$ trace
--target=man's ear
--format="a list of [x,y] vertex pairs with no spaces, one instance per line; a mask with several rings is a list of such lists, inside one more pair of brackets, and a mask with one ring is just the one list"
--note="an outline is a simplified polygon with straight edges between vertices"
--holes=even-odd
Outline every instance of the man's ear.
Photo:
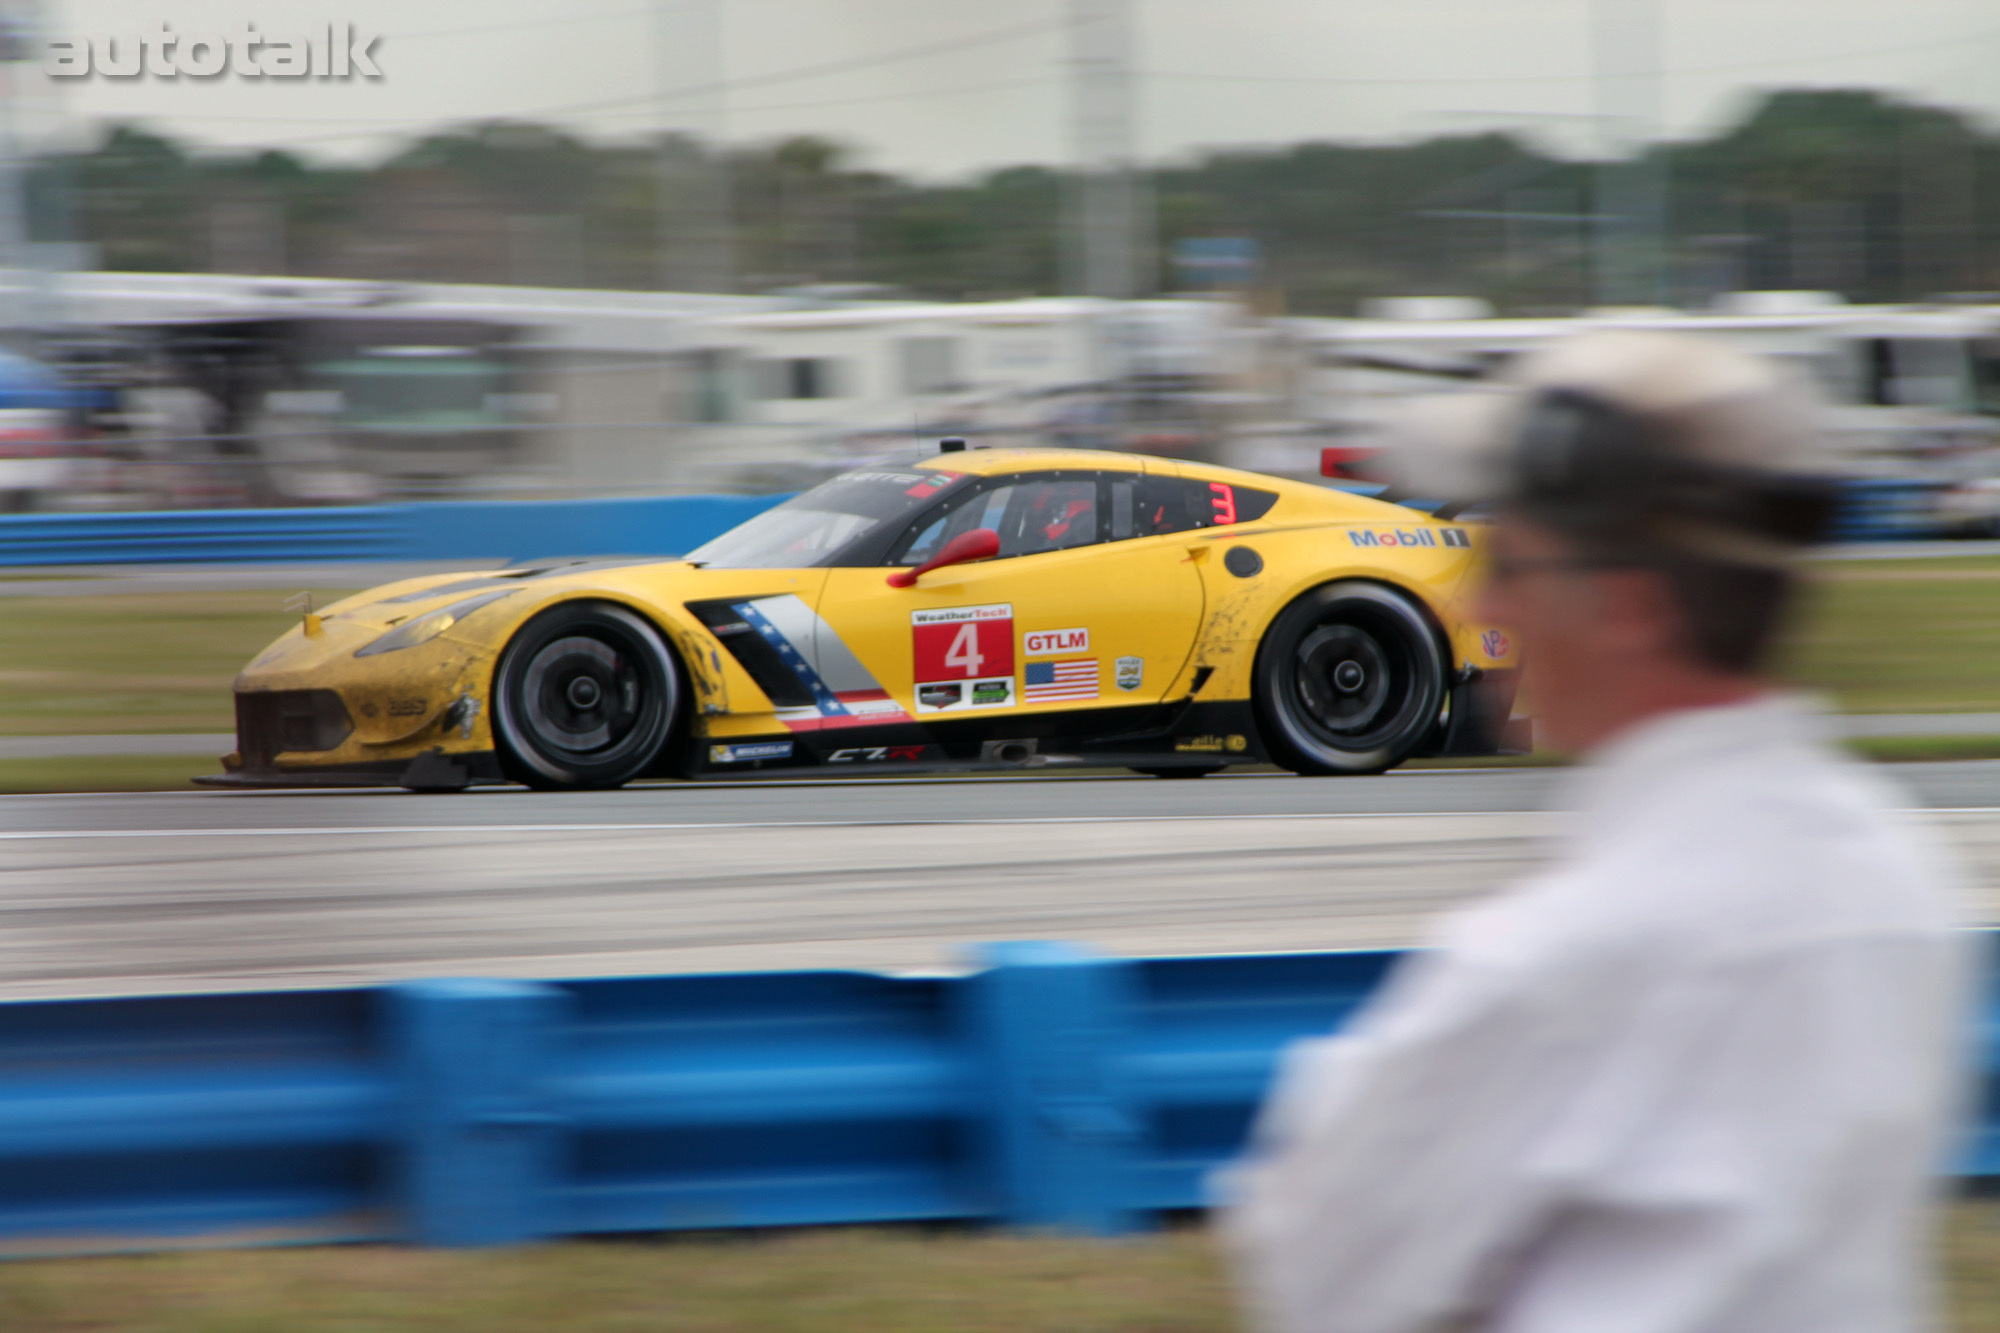
[[1616,569],[1600,574],[1596,611],[1597,629],[1601,642],[1618,656],[1662,658],[1683,654],[1686,643],[1685,617],[1669,581],[1658,572],[1642,569]]

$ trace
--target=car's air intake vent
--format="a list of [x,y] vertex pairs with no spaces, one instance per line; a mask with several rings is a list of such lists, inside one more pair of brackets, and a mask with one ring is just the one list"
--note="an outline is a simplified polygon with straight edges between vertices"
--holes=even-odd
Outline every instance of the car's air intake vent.
[[280,752],[309,752],[333,750],[343,743],[353,730],[351,718],[338,694],[330,689],[241,693],[236,696],[238,750],[246,767],[267,767]]
[[815,701],[813,693],[786,662],[777,649],[748,624],[738,606],[750,599],[733,598],[686,603],[687,607],[720,641],[776,708],[811,707]]

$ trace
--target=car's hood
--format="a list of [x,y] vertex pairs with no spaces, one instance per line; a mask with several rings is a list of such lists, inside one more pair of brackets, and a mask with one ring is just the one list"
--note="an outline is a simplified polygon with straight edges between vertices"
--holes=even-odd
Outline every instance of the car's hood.
[[439,607],[496,592],[530,591],[544,595],[562,590],[566,583],[584,583],[608,571],[644,568],[655,577],[675,571],[695,572],[697,568],[681,560],[639,559],[546,562],[529,566],[424,576],[388,584],[357,594],[329,606],[322,613],[322,621],[338,621],[344,627],[382,631]]

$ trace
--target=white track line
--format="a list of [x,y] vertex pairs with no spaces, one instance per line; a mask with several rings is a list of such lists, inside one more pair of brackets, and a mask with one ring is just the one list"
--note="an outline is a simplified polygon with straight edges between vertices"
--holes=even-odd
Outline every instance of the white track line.
[[[1076,816],[1027,816],[1008,818],[929,818],[828,820],[353,826],[186,829],[145,829],[0,832],[0,841],[39,841],[98,838],[152,838],[465,835],[484,834],[600,833],[809,828],[993,827],[1036,825],[1086,825],[1166,822],[1181,823],[1192,820],[1261,821],[1458,818],[1484,816],[1522,817],[1565,813],[1543,809],[1511,810],[1484,809],[1435,811],[1356,811]],[[1895,813],[1917,816],[1980,814],[2000,815],[2000,807],[1925,807],[1899,808]]]
[[1183,823],[1191,820],[1264,821],[1335,819],[1423,819],[1494,815],[1515,817],[1549,813],[1535,810],[1477,810],[1465,811],[1338,812],[1071,816],[1027,816],[1012,818],[891,818],[840,820],[654,822],[566,824],[501,824],[222,828],[212,829],[144,829],[0,832],[0,841],[23,841],[102,838],[298,837],[316,835],[341,836],[579,833],[808,828],[848,828],[942,826],[1084,825],[1164,822]]
[[[1157,779],[1137,774],[1079,774],[1038,772],[1018,774],[978,774],[887,777],[846,776],[821,778],[745,779],[698,782],[646,780],[618,790],[626,793],[688,791],[711,792],[776,789],[991,784],[1045,784],[1059,782],[1149,783]],[[304,787],[291,788],[11,793],[0,794],[0,808],[7,803],[56,799],[234,800],[294,797],[415,796],[402,787]],[[1368,777],[1419,779],[1433,776],[1470,775],[1543,770],[1531,768],[1466,767],[1427,769],[1400,769]],[[494,785],[435,795],[487,797],[498,796],[527,797],[543,795],[522,787]],[[1298,775],[1277,772],[1212,774],[1206,781],[1286,780]],[[615,798],[619,792],[600,792],[593,795]]]

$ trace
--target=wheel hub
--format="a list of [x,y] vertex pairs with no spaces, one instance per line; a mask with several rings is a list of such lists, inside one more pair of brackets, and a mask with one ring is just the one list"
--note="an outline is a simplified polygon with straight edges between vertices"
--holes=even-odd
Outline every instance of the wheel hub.
[[1395,675],[1391,650],[1368,628],[1347,622],[1317,626],[1297,644],[1293,687],[1300,707],[1314,726],[1341,743],[1356,744],[1394,718],[1401,700],[1393,686]]
[[612,645],[592,636],[576,635],[552,641],[537,652],[525,672],[523,699],[528,723],[542,743],[575,754],[586,754],[616,743],[631,726],[639,689],[634,665]]

